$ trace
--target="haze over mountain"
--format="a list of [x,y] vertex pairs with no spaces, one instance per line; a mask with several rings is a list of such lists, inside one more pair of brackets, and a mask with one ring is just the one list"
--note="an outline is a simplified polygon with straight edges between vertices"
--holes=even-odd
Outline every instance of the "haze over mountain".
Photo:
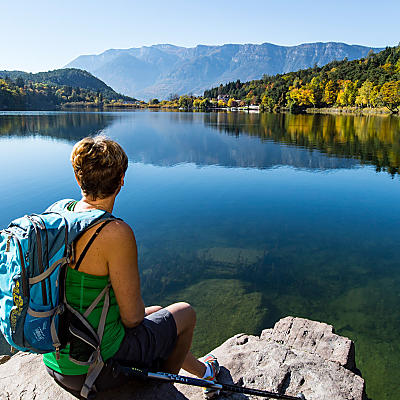
[[168,44],[160,44],[147,47],[124,49],[110,49],[98,55],[81,55],[66,66],[87,70],[121,93],[143,99],[156,98],[165,99],[171,94],[179,94],[190,93],[197,95],[203,94],[204,90],[230,81],[259,79],[265,74],[272,75],[311,67],[315,65],[321,66],[333,60],[341,60],[346,57],[350,60],[365,57],[371,49],[376,52],[382,49],[334,42],[324,43],[319,42],[287,47],[268,43],[258,44],[228,44],[217,46],[199,45],[193,48],[180,47]]

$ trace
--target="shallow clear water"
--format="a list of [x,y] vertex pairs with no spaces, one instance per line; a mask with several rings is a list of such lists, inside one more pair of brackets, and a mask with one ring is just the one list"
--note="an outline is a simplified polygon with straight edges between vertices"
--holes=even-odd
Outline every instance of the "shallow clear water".
[[[350,337],[356,344],[357,365],[366,380],[368,394],[373,400],[396,399],[399,379],[400,261],[400,183],[398,173],[400,162],[400,119],[391,117],[321,116],[308,115],[168,113],[159,112],[73,113],[0,113],[0,159],[2,163],[0,217],[0,228],[5,227],[11,219],[29,212],[39,212],[60,198],[80,197],[68,159],[73,144],[84,136],[104,133],[122,144],[130,160],[124,187],[118,198],[115,213],[133,226],[137,240],[144,298],[147,304],[162,304],[183,300],[193,303],[198,313],[198,323],[193,349],[199,355],[216,346],[235,333],[242,332],[257,334],[287,314],[333,323],[337,333]],[[0,353],[8,350],[3,340],[0,344]]]

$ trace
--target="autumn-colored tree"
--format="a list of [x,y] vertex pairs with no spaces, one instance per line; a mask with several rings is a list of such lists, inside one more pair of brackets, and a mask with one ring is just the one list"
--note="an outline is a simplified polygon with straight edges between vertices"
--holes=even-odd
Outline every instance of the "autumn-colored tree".
[[355,100],[357,96],[357,85],[358,81],[353,82],[349,80],[342,80],[340,81],[339,82],[339,88],[340,88],[337,96],[336,103],[341,106],[350,106],[355,104]]
[[370,99],[371,104],[373,107],[377,107],[381,103],[380,98],[380,87],[381,86],[378,85],[374,86],[372,92],[371,90]]
[[374,87],[373,83],[367,80],[362,85],[358,90],[358,94],[355,101],[355,104],[360,106],[367,107],[371,107],[373,98],[372,98]]
[[313,91],[304,87],[297,88],[293,87],[289,90],[288,97],[288,99],[291,105],[294,105],[302,107],[307,106],[314,106],[316,102]]
[[218,107],[226,107],[226,103],[222,100],[219,100],[218,103]]
[[227,106],[230,107],[237,107],[238,103],[237,102],[234,98],[230,98],[228,101]]
[[394,70],[393,65],[389,62],[388,62],[383,65],[382,65],[381,69],[382,67],[387,73],[391,73],[395,71]]
[[400,101],[400,81],[390,81],[383,84],[380,90],[380,100],[383,106],[387,107],[392,113],[399,111]]
[[332,80],[330,80],[326,83],[324,91],[323,100],[327,105],[332,105],[335,103],[337,96],[337,87],[336,83]]
[[198,98],[197,97],[194,101],[193,99],[193,108],[195,109],[199,109],[201,104],[201,102],[202,100]]

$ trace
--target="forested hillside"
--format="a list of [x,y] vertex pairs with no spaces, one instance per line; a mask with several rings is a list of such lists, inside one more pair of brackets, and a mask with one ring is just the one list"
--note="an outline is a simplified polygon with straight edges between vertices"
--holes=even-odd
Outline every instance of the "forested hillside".
[[312,107],[335,107],[339,106],[380,107],[386,107],[392,112],[398,112],[400,104],[400,45],[396,47],[389,47],[376,54],[371,50],[367,57],[352,61],[345,60],[331,62],[322,67],[316,67],[272,76],[264,75],[261,80],[255,80],[243,83],[238,81],[219,86],[204,92],[204,97],[211,99],[224,97],[222,102],[234,99],[238,103],[244,105],[260,105],[261,109],[273,110],[282,107],[288,107],[294,111],[300,111],[305,108]]
[[38,73],[34,74],[21,71],[0,71],[0,110],[21,110],[44,109],[55,109],[63,105],[70,103],[80,103],[97,105],[108,104],[115,102],[134,101],[134,99],[117,93],[103,82],[86,71],[71,68]]

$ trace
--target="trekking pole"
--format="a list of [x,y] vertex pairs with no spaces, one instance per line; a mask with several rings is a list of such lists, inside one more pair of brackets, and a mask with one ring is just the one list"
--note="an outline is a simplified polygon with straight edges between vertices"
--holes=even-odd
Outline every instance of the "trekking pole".
[[231,392],[251,395],[255,396],[286,400],[306,400],[304,395],[300,393],[296,396],[285,395],[258,389],[248,388],[231,384],[217,383],[203,379],[162,372],[150,372],[145,369],[141,369],[133,367],[127,367],[119,365],[118,370],[126,376],[142,379],[151,379],[184,384],[201,387],[206,387],[211,389],[228,391]]

